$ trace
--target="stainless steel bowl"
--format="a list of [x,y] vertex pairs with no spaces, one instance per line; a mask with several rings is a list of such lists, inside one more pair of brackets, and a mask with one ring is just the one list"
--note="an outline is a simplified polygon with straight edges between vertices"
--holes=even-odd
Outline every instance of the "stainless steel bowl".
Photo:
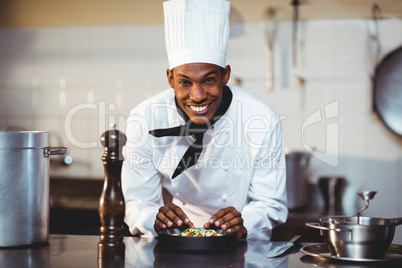
[[394,235],[396,226],[402,224],[402,218],[389,219],[368,217],[328,217],[319,219],[320,223],[305,223],[309,227],[319,229],[327,245],[332,256],[356,259],[381,259],[385,258],[385,254],[392,242]]

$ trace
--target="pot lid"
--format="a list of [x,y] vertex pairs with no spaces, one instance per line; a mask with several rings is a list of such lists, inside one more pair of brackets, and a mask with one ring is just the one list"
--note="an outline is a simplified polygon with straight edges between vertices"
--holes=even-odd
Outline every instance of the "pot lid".
[[48,136],[48,132],[40,131],[20,131],[0,130],[0,149],[10,149],[14,148],[14,149],[37,148],[43,148],[49,146]]

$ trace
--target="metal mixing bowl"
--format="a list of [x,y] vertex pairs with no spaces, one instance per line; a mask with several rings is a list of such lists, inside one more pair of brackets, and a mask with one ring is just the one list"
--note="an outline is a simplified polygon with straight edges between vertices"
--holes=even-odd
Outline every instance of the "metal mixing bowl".
[[396,226],[402,224],[402,218],[389,219],[368,217],[328,217],[319,219],[320,223],[305,223],[309,227],[319,229],[327,245],[332,256],[355,259],[381,259],[385,258],[385,254],[392,242],[394,235]]

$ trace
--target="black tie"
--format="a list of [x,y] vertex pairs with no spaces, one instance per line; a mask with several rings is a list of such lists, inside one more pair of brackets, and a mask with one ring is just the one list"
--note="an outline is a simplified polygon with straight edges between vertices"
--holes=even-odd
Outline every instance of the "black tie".
[[217,121],[225,114],[231,103],[232,99],[232,93],[229,88],[225,86],[223,90],[223,94],[221,103],[213,117],[211,121],[206,124],[198,125],[192,122],[185,112],[179,106],[175,98],[176,106],[178,112],[183,118],[187,124],[179,126],[170,128],[162,129],[157,129],[149,131],[150,134],[156,137],[173,136],[187,136],[194,135],[195,141],[187,150],[180,161],[173,174],[171,179],[173,179],[190,167],[196,164],[198,160],[203,149],[203,136],[206,131]]

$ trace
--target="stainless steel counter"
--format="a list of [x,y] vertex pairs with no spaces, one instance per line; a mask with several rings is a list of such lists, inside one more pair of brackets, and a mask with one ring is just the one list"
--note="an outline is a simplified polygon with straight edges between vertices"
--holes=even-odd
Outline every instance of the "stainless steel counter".
[[[50,235],[49,245],[40,247],[20,249],[0,249],[0,267],[16,267],[21,268],[30,267],[38,267],[42,268],[53,267],[59,268],[104,267],[185,267],[273,267],[277,268],[295,267],[299,268],[308,267],[367,267],[367,263],[339,263],[331,262],[305,255],[299,251],[279,258],[267,259],[265,256],[268,251],[277,245],[276,242],[242,241],[239,244],[234,250],[220,253],[184,253],[165,251],[157,248],[157,239],[148,239],[136,237],[125,237],[124,242],[126,247],[124,262],[116,263],[104,260],[98,260],[97,253],[98,236],[74,235]],[[389,267],[384,263],[370,263],[371,268],[373,264],[379,267]],[[397,264],[393,263],[394,267],[402,267],[402,262]]]

